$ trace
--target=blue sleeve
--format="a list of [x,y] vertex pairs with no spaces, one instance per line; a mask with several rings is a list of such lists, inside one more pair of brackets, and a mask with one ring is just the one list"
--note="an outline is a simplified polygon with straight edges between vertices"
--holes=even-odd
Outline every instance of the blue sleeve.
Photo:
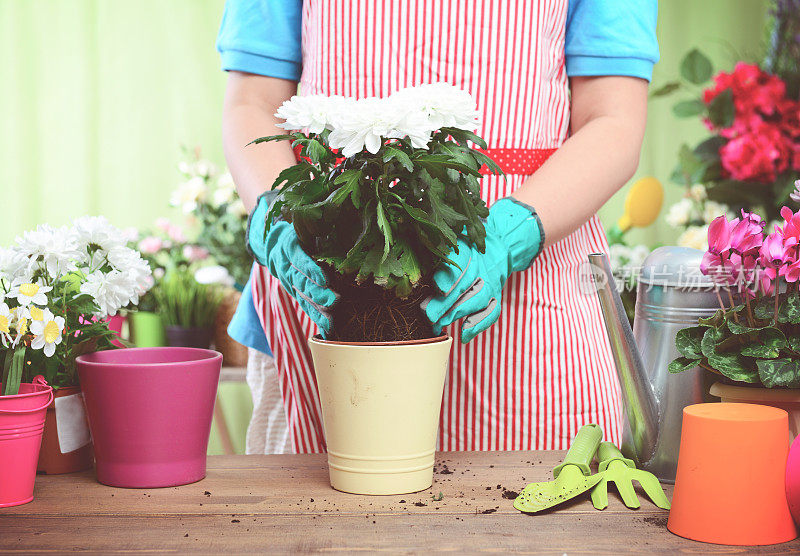
[[569,0],[567,17],[565,50],[567,75],[575,76],[620,75],[651,79],[653,66],[658,61],[659,53],[656,36],[657,0]]
[[232,70],[299,81],[302,68],[301,41],[302,0],[227,0],[217,41],[217,49],[221,54],[223,70]]
[[242,294],[236,310],[227,330],[229,336],[239,343],[267,354],[272,355],[266,336],[255,308],[251,285],[251,280],[248,280]]

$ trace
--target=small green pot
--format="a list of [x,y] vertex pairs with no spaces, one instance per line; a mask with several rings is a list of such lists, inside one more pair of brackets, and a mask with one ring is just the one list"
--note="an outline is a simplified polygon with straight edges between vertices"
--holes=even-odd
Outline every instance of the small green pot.
[[161,347],[166,345],[165,329],[160,315],[152,312],[139,311],[130,314],[131,335],[133,343],[138,347]]

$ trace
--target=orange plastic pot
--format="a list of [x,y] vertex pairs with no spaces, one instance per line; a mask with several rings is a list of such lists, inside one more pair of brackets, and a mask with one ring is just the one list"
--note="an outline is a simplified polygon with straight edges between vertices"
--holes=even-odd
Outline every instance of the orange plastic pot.
[[786,500],[785,473],[788,450],[788,414],[782,409],[752,404],[730,403],[708,403],[688,406],[684,409],[681,440],[675,487],[667,529],[680,536],[703,542],[731,545],[766,545],[786,542],[796,538],[797,532]]
[[47,408],[44,430],[37,468],[37,472],[50,475],[71,473],[90,469],[94,464],[92,442],[71,452],[62,453],[59,441],[55,405],[55,398],[73,395],[80,392],[80,387],[63,387],[54,391],[54,399]]

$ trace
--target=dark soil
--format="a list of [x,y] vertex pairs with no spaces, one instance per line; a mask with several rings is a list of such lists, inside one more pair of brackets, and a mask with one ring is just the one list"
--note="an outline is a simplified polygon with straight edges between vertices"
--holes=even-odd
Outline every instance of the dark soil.
[[387,342],[426,339],[434,337],[432,326],[420,306],[424,299],[433,294],[433,288],[426,286],[417,287],[406,299],[397,298],[393,292],[372,283],[356,284],[352,277],[339,275],[332,272],[327,272],[330,287],[341,296],[331,309],[332,327],[328,339],[333,341],[356,342]]

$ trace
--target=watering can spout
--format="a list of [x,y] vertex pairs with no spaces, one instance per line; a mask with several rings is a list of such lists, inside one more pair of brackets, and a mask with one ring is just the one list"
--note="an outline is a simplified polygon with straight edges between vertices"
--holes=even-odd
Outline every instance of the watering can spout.
[[655,453],[659,434],[659,410],[652,386],[636,343],[606,255],[601,253],[588,254],[593,283],[596,289],[620,383],[624,410],[628,421],[632,445],[627,455],[636,459],[640,465],[649,461]]

